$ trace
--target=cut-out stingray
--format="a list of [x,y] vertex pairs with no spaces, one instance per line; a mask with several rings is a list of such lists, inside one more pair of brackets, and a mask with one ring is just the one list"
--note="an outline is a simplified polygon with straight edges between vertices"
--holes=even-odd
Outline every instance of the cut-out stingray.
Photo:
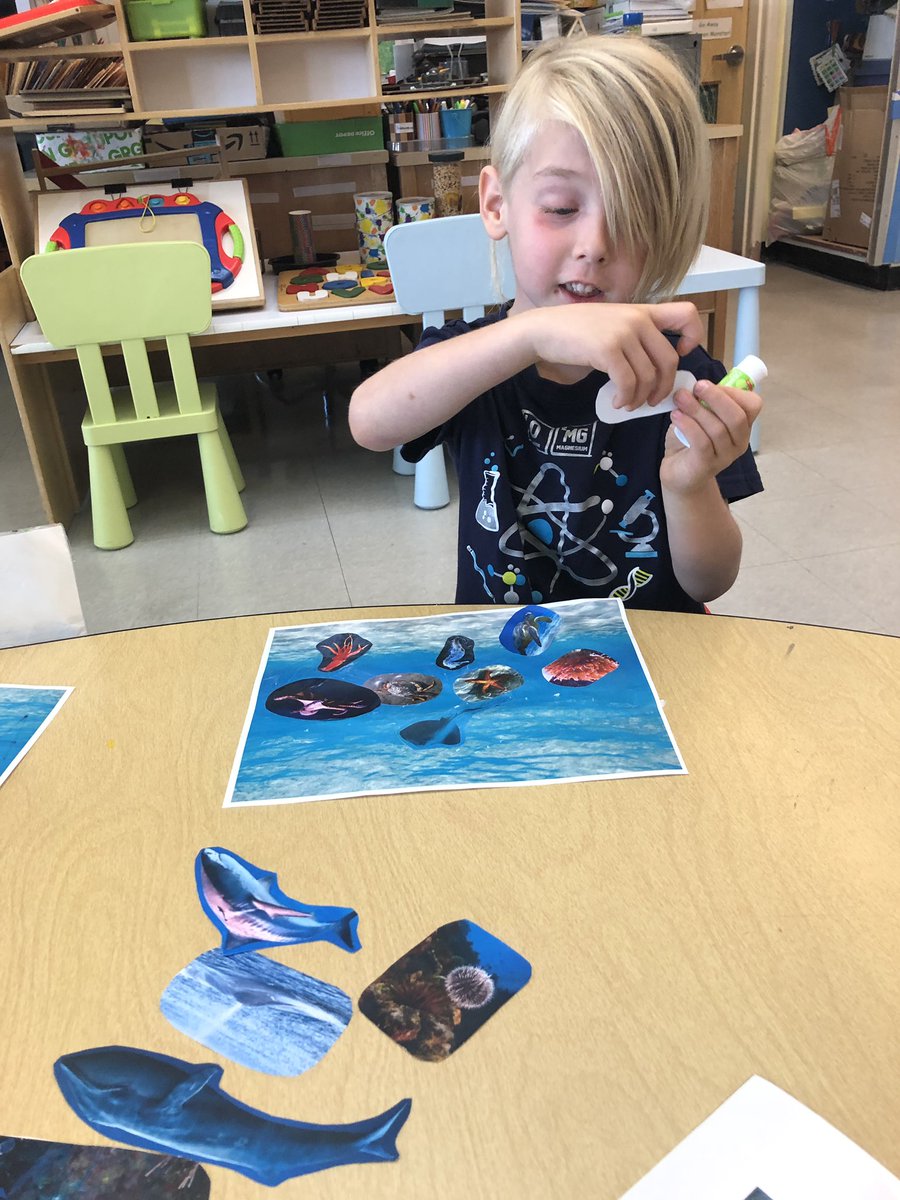
[[519,655],[530,656],[541,654],[546,650],[554,639],[561,622],[559,614],[550,609],[535,605],[531,605],[520,609],[510,617],[499,634],[499,642],[508,650]]
[[338,1165],[397,1160],[396,1138],[410,1111],[412,1100],[404,1099],[380,1115],[347,1125],[317,1125],[275,1117],[243,1104],[219,1088],[223,1068],[213,1064],[193,1064],[161,1054],[130,1047],[108,1046],[65,1055],[54,1064],[54,1074],[64,1098],[79,1117],[100,1134],[130,1144],[229,1168],[270,1187],[292,1178]]
[[210,1193],[210,1177],[200,1165],[181,1158],[112,1146],[91,1146],[5,1136],[0,1132],[0,1197],[9,1200],[124,1200],[208,1200]]
[[490,711],[510,698],[509,691],[491,698],[491,702],[461,703],[441,716],[416,722],[405,727],[400,732],[400,737],[412,747],[429,749],[443,746],[452,747],[461,745],[465,739],[465,731],[469,722],[476,714]]
[[296,719],[318,721],[330,721],[346,719],[365,715],[381,705],[381,701],[376,693],[367,688],[345,680],[335,679],[323,679],[318,677],[297,680],[277,688],[267,697],[265,707],[276,715]]
[[453,687],[455,693],[463,700],[474,703],[479,703],[499,697],[522,686],[524,682],[523,676],[513,668],[498,663],[480,668],[454,680]]
[[274,1075],[298,1075],[318,1063],[344,1031],[352,1015],[352,1002],[343,990],[254,953],[233,957],[214,950],[203,953],[176,975],[164,992],[159,1005],[164,1016],[181,1032],[215,1052],[253,1069]]
[[594,683],[618,668],[619,662],[602,652],[591,649],[575,649],[564,654],[553,662],[542,668],[542,674],[548,682],[567,687],[582,687]]
[[355,633],[347,632],[332,636],[318,643],[316,649],[322,654],[322,660],[318,668],[322,672],[332,672],[340,669],[348,663],[360,657],[372,648],[372,642]]
[[374,692],[385,706],[404,706],[422,703],[432,699],[442,692],[442,683],[433,676],[415,672],[377,675],[366,680],[364,686]]
[[462,635],[451,635],[446,641],[435,661],[438,666],[449,671],[456,671],[475,662],[475,644],[472,638]]
[[200,851],[195,861],[195,875],[198,893],[203,909],[222,935],[222,951],[227,955],[280,945],[325,941],[353,953],[360,948],[357,913],[352,908],[304,904],[287,896],[278,886],[276,873],[262,870],[230,851],[220,847],[207,847]]
[[374,1024],[413,1056],[433,1063],[447,1059],[532,977],[530,964],[520,954],[473,922],[461,919],[442,926],[404,955],[363,991],[358,1003],[360,1009]]

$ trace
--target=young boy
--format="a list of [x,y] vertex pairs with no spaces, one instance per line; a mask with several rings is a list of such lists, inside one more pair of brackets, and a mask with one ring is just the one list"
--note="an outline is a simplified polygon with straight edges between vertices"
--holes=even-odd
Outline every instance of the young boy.
[[[763,487],[748,449],[750,430],[762,404],[754,393],[714,386],[726,370],[699,348],[702,324],[692,303],[647,301],[671,294],[699,251],[705,226],[709,188],[707,137],[696,100],[678,66],[660,51],[630,38],[563,39],[532,53],[509,93],[492,138],[492,165],[482,169],[479,188],[481,217],[492,240],[508,238],[517,291],[512,307],[479,321],[426,330],[417,351],[362,382],[351,400],[350,427],[358,443],[380,451],[405,441],[404,456],[412,462],[445,441],[456,463],[460,494],[457,603],[525,603],[614,595],[641,607],[696,611],[731,587],[740,565],[741,536],[726,503]],[[594,406],[599,389],[611,380],[621,408],[654,405],[671,393],[678,366],[698,377],[694,391],[679,390],[674,411],[611,424],[598,420]]]

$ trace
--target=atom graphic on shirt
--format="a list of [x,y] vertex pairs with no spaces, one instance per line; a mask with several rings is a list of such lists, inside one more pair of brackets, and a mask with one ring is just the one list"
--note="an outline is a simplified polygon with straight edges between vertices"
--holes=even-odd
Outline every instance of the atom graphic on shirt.
[[[555,463],[544,463],[526,488],[513,487],[521,496],[517,504],[518,520],[504,531],[499,540],[499,548],[508,558],[526,561],[549,557],[557,569],[550,585],[551,592],[562,572],[587,587],[597,588],[613,580],[617,574],[617,567],[593,542],[607,524],[607,518],[614,506],[612,501],[595,495],[574,503],[564,472]],[[599,521],[586,537],[573,536],[568,523],[574,514],[600,506]],[[552,471],[559,478],[555,481],[548,477]]]

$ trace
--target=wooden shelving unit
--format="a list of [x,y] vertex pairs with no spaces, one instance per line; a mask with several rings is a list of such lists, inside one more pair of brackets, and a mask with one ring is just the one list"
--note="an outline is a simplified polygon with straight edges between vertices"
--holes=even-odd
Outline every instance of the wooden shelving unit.
[[[506,91],[519,65],[519,0],[487,0],[485,18],[460,20],[458,16],[428,21],[378,25],[375,0],[368,0],[366,26],[357,28],[274,34],[254,33],[250,0],[243,0],[248,34],[240,36],[131,41],[123,0],[112,0],[119,37],[115,44],[99,46],[52,46],[0,51],[0,62],[42,57],[52,58],[115,54],[122,56],[131,91],[134,121],[172,117],[213,116],[236,113],[285,112],[289,114],[371,105],[399,98],[395,93],[382,94],[378,61],[379,42],[403,38],[484,36],[488,66],[488,84],[480,87],[402,93],[402,99],[480,94],[498,98]],[[46,127],[33,117],[13,117],[0,109],[0,128],[24,131]],[[58,111],[45,125],[69,123],[67,113]],[[77,114],[79,124],[97,124],[93,119]]]

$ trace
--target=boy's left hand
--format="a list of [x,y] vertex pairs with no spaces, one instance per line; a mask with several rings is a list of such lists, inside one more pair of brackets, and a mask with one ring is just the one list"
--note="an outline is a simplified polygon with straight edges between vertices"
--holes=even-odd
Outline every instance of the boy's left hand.
[[667,435],[665,456],[661,465],[661,481],[666,488],[674,492],[689,493],[706,485],[709,480],[736,460],[748,448],[751,428],[762,408],[762,399],[757,393],[728,387],[720,387],[709,381],[698,381],[693,393],[681,388],[675,395],[675,408],[672,413],[672,423],[680,429],[690,444],[690,449],[684,446],[671,428]]

